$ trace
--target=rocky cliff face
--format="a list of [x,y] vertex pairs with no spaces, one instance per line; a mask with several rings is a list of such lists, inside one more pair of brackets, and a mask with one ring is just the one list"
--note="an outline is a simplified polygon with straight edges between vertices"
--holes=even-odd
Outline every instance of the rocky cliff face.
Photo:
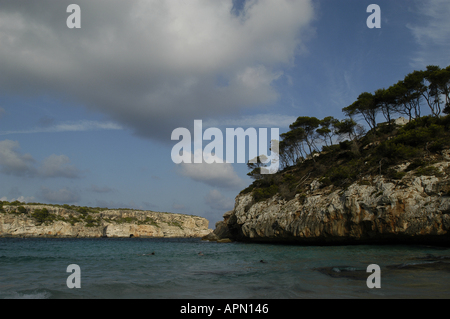
[[[95,213],[80,213],[71,209],[44,205],[23,205],[22,212],[18,211],[17,206],[3,206],[3,212],[0,213],[0,237],[77,237],[84,238],[107,237],[200,237],[209,234],[212,230],[208,228],[209,221],[202,217],[147,211],[121,210],[105,210]],[[48,215],[45,221],[37,219],[35,212],[47,209]]]
[[[344,190],[331,186],[322,188],[317,179],[312,182],[307,193],[302,195],[298,194],[294,199],[287,201],[276,195],[267,200],[255,203],[251,193],[237,196],[234,210],[226,213],[223,221],[217,223],[215,231],[204,239],[219,240],[227,237],[236,240],[262,242],[286,242],[308,244],[355,244],[378,243],[429,243],[450,244],[450,180],[448,175],[450,162],[446,161],[433,164],[440,177],[432,176],[418,176],[416,171],[407,172],[401,180],[390,180],[382,176],[368,177],[361,182],[353,184]],[[397,167],[398,172],[404,170],[410,163]]]

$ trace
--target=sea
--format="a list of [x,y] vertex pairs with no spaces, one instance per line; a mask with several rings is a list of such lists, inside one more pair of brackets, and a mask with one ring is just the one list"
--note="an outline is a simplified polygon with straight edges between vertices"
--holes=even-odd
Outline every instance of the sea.
[[[306,299],[409,299],[422,298],[443,299],[450,298],[450,249],[444,247],[399,245],[308,246],[292,245],[244,243],[221,243],[204,241],[200,239],[134,238],[63,239],[59,238],[0,238],[0,299],[186,299],[190,300],[219,299],[225,300]],[[378,265],[378,271],[372,269],[368,271],[369,265]],[[68,267],[77,264],[78,270]],[[379,287],[373,286],[377,279]]]

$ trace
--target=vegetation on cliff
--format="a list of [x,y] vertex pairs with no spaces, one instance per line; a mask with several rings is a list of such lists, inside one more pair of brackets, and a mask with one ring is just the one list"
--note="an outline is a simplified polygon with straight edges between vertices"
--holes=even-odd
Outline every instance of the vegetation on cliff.
[[[103,216],[99,213],[110,210],[108,208],[79,206],[64,204],[65,205],[34,203],[27,203],[27,204],[17,201],[12,202],[4,201],[0,201],[0,213],[6,214],[6,213],[18,215],[24,214],[34,219],[37,225],[50,225],[56,221],[61,221],[69,223],[73,226],[77,223],[81,223],[88,227],[95,227],[100,226],[102,221],[116,224],[131,223],[139,225],[150,225],[159,227],[158,223],[152,218],[147,216],[141,220],[132,216],[111,218]],[[63,208],[66,212],[65,216],[53,213],[48,210],[52,208]],[[139,212],[140,210],[122,208],[117,210],[124,212],[135,211]],[[181,224],[175,221],[170,222],[175,226],[182,228]],[[172,214],[170,213],[160,213],[163,214]],[[4,209],[8,206],[7,211]],[[28,209],[24,207],[24,205],[28,207]],[[44,206],[43,208],[36,208]]]
[[[316,178],[319,182],[318,187],[336,186],[344,189],[354,182],[368,183],[368,176],[382,175],[393,180],[400,180],[407,171],[416,170],[417,175],[432,175],[439,176],[440,172],[430,165],[443,157],[442,151],[450,148],[450,115],[444,116],[440,113],[450,114],[450,66],[444,69],[429,65],[425,71],[415,71],[409,74],[402,80],[387,89],[380,89],[373,93],[363,92],[354,103],[342,109],[347,118],[339,120],[329,116],[321,120],[314,117],[299,117],[290,127],[290,131],[281,135],[279,151],[281,170],[275,175],[259,175],[261,164],[247,164],[251,171],[248,175],[256,180],[240,194],[252,192],[255,203],[277,194],[288,200],[294,198],[298,193],[301,200],[307,187]],[[392,118],[405,115],[407,124],[399,126]],[[356,120],[363,119],[369,128],[368,133]],[[376,123],[380,113],[386,119],[386,123]],[[428,109],[429,115],[421,116]],[[398,165],[405,165],[404,169],[399,169]]]

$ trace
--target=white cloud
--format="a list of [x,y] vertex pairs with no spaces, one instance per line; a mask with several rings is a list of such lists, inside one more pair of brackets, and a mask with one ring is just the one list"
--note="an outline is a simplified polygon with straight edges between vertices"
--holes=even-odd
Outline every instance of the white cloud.
[[35,174],[36,170],[33,165],[36,162],[30,154],[22,154],[19,152],[20,146],[19,142],[9,140],[0,141],[0,166],[1,170],[4,174],[20,176],[31,176]]
[[6,201],[11,202],[18,201],[24,203],[26,203],[33,202],[35,198],[32,196],[30,197],[20,196],[16,198],[12,198],[8,199],[9,198],[5,197],[6,196],[0,198],[0,201]]
[[406,25],[412,32],[416,40],[419,45],[419,49],[416,53],[413,59],[412,66],[418,69],[423,69],[428,65],[438,65],[445,68],[450,62],[450,56],[446,53],[450,51],[450,2],[447,0],[429,0],[427,1],[417,1],[418,10],[422,15],[421,24],[416,23]]
[[54,191],[44,186],[42,186],[37,196],[47,202],[52,203],[63,203],[67,204],[74,203],[78,202],[81,198],[78,192],[78,191],[65,187],[58,190]]
[[45,177],[57,177],[76,178],[80,176],[80,172],[76,167],[72,165],[67,165],[70,163],[70,159],[64,155],[57,155],[53,154],[44,160],[38,171],[40,176]]
[[38,4],[32,1],[4,1],[0,10],[0,62],[2,69],[0,76],[0,91],[10,94],[15,93],[39,94],[43,92],[56,92],[67,101],[80,103],[91,109],[102,112],[122,125],[132,128],[137,134],[170,142],[170,132],[177,127],[184,127],[194,119],[233,114],[243,108],[272,104],[278,95],[273,83],[284,73],[284,68],[291,66],[314,16],[312,1],[272,0],[247,0],[237,16],[233,6],[233,0],[210,1],[200,0],[179,1],[103,0],[81,0],[77,2],[82,11],[82,29],[73,30],[65,27],[65,11],[71,0],[52,1],[44,0]]
[[212,119],[208,119],[202,123],[204,127],[221,127],[225,126],[230,127],[267,127],[267,128],[271,127],[286,128],[297,120],[297,116],[289,116],[277,114],[256,114],[258,115],[243,116],[236,118],[227,118],[219,120]]
[[220,191],[213,189],[206,195],[204,199],[206,204],[211,208],[216,210],[227,211],[233,209],[234,205],[234,200],[231,198],[227,198],[220,193]]
[[214,187],[225,188],[234,188],[239,189],[245,186],[246,184],[237,174],[231,164],[224,161],[217,156],[205,153],[203,155],[203,159],[208,160],[216,160],[216,162],[209,164],[204,161],[201,163],[195,163],[195,159],[197,156],[197,161],[201,161],[199,159],[202,153],[200,152],[195,155],[190,154],[193,163],[182,163],[178,165],[178,173],[194,180]]
[[39,127],[28,130],[6,131],[0,133],[0,135],[19,134],[42,133],[65,132],[95,131],[98,130],[119,130],[124,129],[119,125],[112,122],[104,122],[92,121],[82,120],[84,121],[72,122],[68,122],[50,126]]
[[36,167],[36,160],[29,154],[20,154],[20,145],[18,141],[5,140],[0,142],[0,170],[3,174],[18,176],[53,178],[59,177],[68,178],[76,178],[80,177],[80,172],[74,165],[69,165],[70,159],[64,155],[56,155],[54,154],[45,159],[40,166]]

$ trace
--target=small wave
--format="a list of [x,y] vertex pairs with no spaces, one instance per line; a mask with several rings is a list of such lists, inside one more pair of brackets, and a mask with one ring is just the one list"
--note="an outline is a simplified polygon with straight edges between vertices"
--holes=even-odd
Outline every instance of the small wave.
[[348,271],[352,272],[357,271],[365,271],[365,269],[352,267],[347,267],[347,266],[345,267],[333,267],[332,270],[333,271],[338,273],[344,271]]
[[431,264],[438,263],[437,261],[425,261],[421,262],[411,262],[403,263],[399,265],[396,265],[397,268],[404,268],[416,266],[427,265]]
[[9,296],[5,297],[5,299],[48,299],[51,297],[51,293],[50,293],[46,291],[41,291],[43,292],[38,292],[24,293],[14,292]]

